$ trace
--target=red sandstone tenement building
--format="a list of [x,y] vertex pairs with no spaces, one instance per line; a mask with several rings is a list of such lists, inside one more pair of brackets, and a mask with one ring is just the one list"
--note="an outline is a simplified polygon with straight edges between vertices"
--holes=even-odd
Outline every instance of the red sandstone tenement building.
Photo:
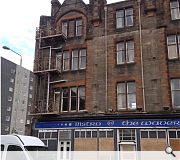
[[34,115],[32,130],[32,134],[42,139],[47,145],[49,150],[96,151],[114,151],[119,150],[124,151],[128,150],[147,151],[153,150],[158,151],[163,151],[167,145],[171,145],[174,150],[180,150],[180,0],[130,0],[109,4],[104,0],[90,0],[88,5],[81,0],[65,0],[62,5],[56,0],[51,0],[51,16],[41,16],[39,27],[37,30],[35,51],[34,72],[36,76],[36,82],[34,98],[34,104],[30,113]]

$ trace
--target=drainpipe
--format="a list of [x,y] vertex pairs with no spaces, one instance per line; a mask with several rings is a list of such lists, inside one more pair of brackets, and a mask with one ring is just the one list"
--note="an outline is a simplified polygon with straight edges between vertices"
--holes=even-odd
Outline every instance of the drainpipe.
[[[48,84],[47,89],[47,99],[46,110],[48,113],[49,103],[49,97],[50,83],[50,74],[48,71],[48,80],[47,84],[48,82],[47,86]],[[51,46],[48,48],[50,48],[49,55],[49,70],[50,72],[51,60]]]
[[108,49],[107,34],[107,6],[104,7],[105,15],[105,73],[106,71],[105,76],[105,87],[106,85],[105,92],[106,92],[105,99],[106,113],[108,112]]
[[143,98],[143,112],[146,112],[146,104],[145,95],[145,91],[144,76],[144,69],[143,56],[142,41],[142,32],[141,17],[141,0],[137,0],[138,4],[138,8],[139,20],[139,38],[140,48],[141,62],[141,76],[142,84]]

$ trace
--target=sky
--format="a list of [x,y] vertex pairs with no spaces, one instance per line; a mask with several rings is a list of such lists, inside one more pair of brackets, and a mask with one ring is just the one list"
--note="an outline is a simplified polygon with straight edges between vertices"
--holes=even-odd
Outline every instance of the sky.
[[[7,46],[16,52],[22,55],[22,65],[23,67],[32,71],[33,69],[34,54],[35,44],[35,33],[36,29],[39,25],[39,19],[41,15],[45,15],[50,16],[51,12],[51,0],[14,0],[10,1],[6,0],[2,0],[0,3],[0,17],[1,21],[0,32],[0,57],[3,57],[17,64],[20,64],[20,56],[19,56],[11,51],[2,49],[2,46]],[[107,0],[107,3],[112,3],[120,1],[121,0]],[[89,0],[84,0],[85,3],[89,3]],[[60,3],[63,3],[64,0],[59,0]]]

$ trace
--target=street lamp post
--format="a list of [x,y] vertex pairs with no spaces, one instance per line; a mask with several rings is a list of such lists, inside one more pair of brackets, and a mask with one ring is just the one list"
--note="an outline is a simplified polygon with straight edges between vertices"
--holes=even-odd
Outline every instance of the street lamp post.
[[10,48],[6,46],[4,46],[1,48],[8,50],[9,50],[15,53],[20,56],[20,66],[22,66],[22,55],[18,53]]

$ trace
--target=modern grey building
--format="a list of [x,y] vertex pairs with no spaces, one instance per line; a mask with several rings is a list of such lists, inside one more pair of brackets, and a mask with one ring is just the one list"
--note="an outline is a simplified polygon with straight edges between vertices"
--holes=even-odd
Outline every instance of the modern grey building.
[[32,72],[8,60],[1,57],[1,134],[8,134],[14,132],[16,132],[23,135],[25,134],[29,134],[29,132],[28,127],[29,129],[31,123],[31,119],[29,115],[29,109],[32,104],[33,88],[33,82],[34,78]]

